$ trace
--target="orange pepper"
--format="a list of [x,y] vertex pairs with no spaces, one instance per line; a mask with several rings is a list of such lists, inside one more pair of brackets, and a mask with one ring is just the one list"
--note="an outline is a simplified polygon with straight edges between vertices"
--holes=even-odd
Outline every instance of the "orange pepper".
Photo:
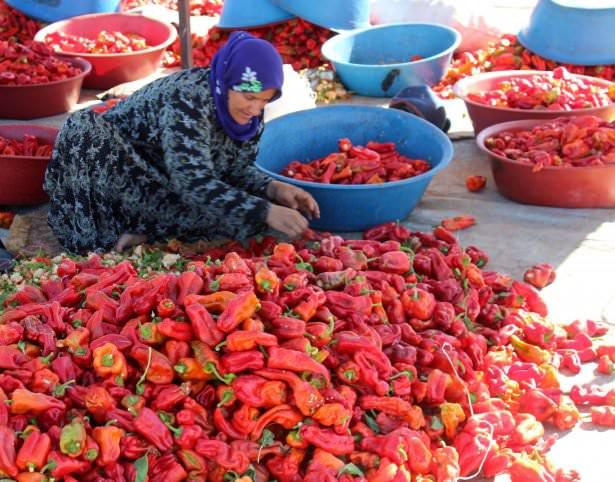
[[26,389],[18,388],[12,392],[12,401],[10,405],[10,410],[13,415],[33,414],[36,415],[42,414],[52,408],[58,408],[65,411],[66,405],[61,401],[54,397],[48,396],[44,394],[32,392]]
[[195,303],[201,304],[209,311],[214,314],[218,314],[222,313],[230,301],[238,295],[230,291],[218,291],[207,295],[197,295],[193,294],[187,295],[184,301],[185,306]]
[[558,430],[567,430],[575,426],[580,418],[580,414],[577,408],[573,403],[569,402],[561,402],[556,409],[552,419],[553,423]]
[[215,376],[204,371],[202,367],[195,358],[180,358],[179,362],[174,366],[174,370],[178,373],[180,378],[185,381],[197,382],[198,381],[211,381]]
[[105,344],[94,349],[93,356],[93,366],[97,374],[103,378],[114,377],[118,377],[124,380],[127,376],[127,364],[124,355],[118,350],[117,346],[111,343],[105,343]]
[[259,301],[254,292],[246,292],[240,294],[229,302],[217,321],[218,328],[226,333],[230,333],[239,325],[244,321],[252,317],[259,307]]
[[328,403],[323,405],[317,410],[313,416],[314,420],[318,421],[321,425],[328,426],[342,426],[352,418],[352,413],[340,403]]
[[510,338],[510,342],[515,349],[516,353],[522,361],[531,362],[539,364],[546,364],[550,362],[551,358],[550,352],[539,347],[521,340],[518,336],[512,335]]
[[267,268],[265,265],[260,266],[255,275],[256,288],[258,292],[262,294],[271,293],[278,293],[279,290],[280,280],[276,273]]
[[100,447],[100,452],[98,460],[99,464],[104,466],[112,463],[118,460],[121,454],[120,445],[121,438],[124,436],[124,430],[115,426],[105,426],[103,427],[96,427],[93,431],[93,437]]
[[445,402],[440,405],[441,414],[440,414],[445,430],[447,436],[451,441],[457,432],[457,429],[460,423],[464,421],[466,417],[462,407],[459,403],[451,403]]

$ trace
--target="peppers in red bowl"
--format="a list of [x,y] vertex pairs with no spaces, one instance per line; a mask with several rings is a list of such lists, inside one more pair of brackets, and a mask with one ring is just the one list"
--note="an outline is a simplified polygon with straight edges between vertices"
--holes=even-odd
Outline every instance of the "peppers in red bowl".
[[[551,120],[521,120],[496,124],[481,131],[477,138],[477,146],[488,155],[498,192],[519,203],[567,208],[615,208],[615,165],[612,161],[615,150],[612,146],[615,130],[613,124],[591,116],[576,116]],[[604,151],[597,152],[593,143],[596,139],[603,137],[605,141],[601,144]]]
[[615,119],[615,83],[593,77],[571,74],[558,67],[555,72],[527,71],[501,71],[478,74],[458,81],[453,88],[455,95],[464,100],[476,134],[488,127],[498,123],[528,119],[548,120],[562,116],[591,115],[610,121]]
[[7,124],[0,126],[0,170],[0,205],[27,205],[36,204],[46,201],[48,198],[42,187],[45,169],[51,156],[52,147],[58,134],[58,130],[50,127],[28,124]]
[[176,40],[177,32],[173,26],[163,21],[143,16],[118,13],[105,13],[80,16],[54,23],[40,30],[34,39],[43,43],[49,38],[52,42],[65,35],[71,38],[80,37],[88,39],[98,39],[102,31],[136,35],[144,39],[148,47],[137,50],[121,52],[121,48],[107,45],[106,49],[112,53],[75,52],[74,43],[64,49],[56,50],[57,53],[70,57],[81,56],[92,63],[92,73],[84,80],[84,86],[89,88],[106,89],[118,84],[139,79],[154,73],[159,66],[166,48]]

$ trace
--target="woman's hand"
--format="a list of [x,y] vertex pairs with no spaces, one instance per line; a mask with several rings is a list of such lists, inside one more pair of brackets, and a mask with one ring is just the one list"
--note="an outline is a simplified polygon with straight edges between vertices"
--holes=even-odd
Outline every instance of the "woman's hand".
[[274,204],[272,204],[267,215],[266,222],[269,227],[283,233],[292,238],[296,238],[301,236],[305,232],[308,227],[308,221],[298,210]]
[[304,190],[290,184],[277,181],[272,181],[267,188],[267,195],[269,199],[281,205],[292,209],[301,211],[308,219],[319,218],[320,214],[319,206],[312,196]]

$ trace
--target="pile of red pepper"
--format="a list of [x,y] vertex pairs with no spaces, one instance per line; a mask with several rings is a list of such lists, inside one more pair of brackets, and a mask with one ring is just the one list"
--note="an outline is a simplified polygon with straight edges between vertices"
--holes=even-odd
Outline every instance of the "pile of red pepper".
[[369,141],[366,146],[353,145],[349,139],[343,138],[338,141],[339,151],[330,154],[322,158],[305,163],[293,161],[282,170],[282,175],[298,180],[321,183],[350,184],[378,184],[386,182],[398,181],[416,176],[428,171],[431,167],[428,161],[408,158],[397,151],[395,144],[391,142],[381,143],[373,141]]
[[41,23],[31,19],[20,12],[7,5],[4,0],[0,0],[0,40],[7,40],[16,41],[28,45],[33,39],[37,31],[43,27]]
[[433,88],[443,98],[455,98],[451,88],[459,79],[482,72],[506,70],[538,70],[551,71],[560,66],[565,66],[571,73],[594,76],[615,82],[615,65],[601,66],[583,66],[563,64],[543,58],[527,49],[520,44],[515,35],[505,34],[496,42],[490,43],[487,47],[470,52],[457,53],[444,79]]
[[[220,14],[223,6],[223,0],[190,0],[189,4],[190,10],[190,15],[195,16],[215,16]],[[159,5],[169,9],[176,10],[178,9],[178,0],[122,0],[121,5],[121,9],[124,11],[147,5]]]
[[104,54],[125,53],[143,50],[149,47],[145,38],[140,35],[133,33],[126,33],[102,30],[97,34],[96,38],[87,38],[58,31],[48,34],[45,38],[45,43],[56,52],[85,53]]
[[461,248],[453,234],[441,226],[432,233],[414,232],[392,222],[366,232],[363,240],[345,240],[337,236],[311,236],[319,241],[278,242],[270,237],[251,241],[247,249],[236,243],[210,250],[206,256],[170,266],[173,271],[140,276],[129,261],[114,264],[95,255],[85,259],[62,258],[40,286],[27,285],[5,300],[0,326],[0,473],[21,482],[52,480],[114,482],[237,481],[451,482],[479,471],[489,477],[502,472],[512,473],[513,481],[574,481],[578,475],[554,468],[544,456],[556,437],[544,435],[545,425],[569,430],[580,419],[576,405],[591,406],[593,423],[615,427],[615,390],[575,386],[567,398],[558,384],[557,367],[575,372],[582,363],[600,359],[604,369],[615,360],[615,345],[596,346],[592,338],[606,334],[605,324],[575,322],[561,329],[544,318],[548,310],[533,287],[495,272],[483,271],[488,256],[477,247]]
[[573,116],[560,118],[540,124],[530,129],[515,131],[504,131],[485,139],[485,146],[494,153],[520,163],[532,165],[537,172],[545,166],[560,167],[565,168],[615,164],[615,122],[609,123],[599,118],[592,116]]
[[25,134],[22,140],[3,138],[5,137],[0,136],[0,156],[24,156],[47,157],[51,157],[52,150],[53,146],[42,141],[35,136],[30,134]]
[[[266,27],[250,29],[244,29],[256,37],[265,39],[272,43],[281,55],[285,63],[292,65],[295,70],[318,67],[325,62],[320,51],[322,44],[334,34],[329,30],[318,26],[299,18],[294,18],[285,22]],[[226,42],[230,34],[230,30],[223,30],[217,27],[212,27],[206,36],[193,35],[193,61],[196,66],[208,66],[213,56]],[[178,40],[168,50],[164,63],[166,67],[178,66],[180,62],[180,48]]]
[[512,77],[497,84],[494,88],[485,91],[468,93],[468,99],[478,103],[496,107],[535,110],[556,110],[569,111],[575,109],[592,108],[608,106],[615,100],[615,86],[611,89],[588,82],[582,78],[571,75],[564,67],[558,67],[551,73],[538,74],[527,77]]
[[81,69],[55,56],[51,50],[45,44],[33,41],[29,47],[13,41],[0,41],[0,85],[20,85],[41,84],[73,77],[81,73]]

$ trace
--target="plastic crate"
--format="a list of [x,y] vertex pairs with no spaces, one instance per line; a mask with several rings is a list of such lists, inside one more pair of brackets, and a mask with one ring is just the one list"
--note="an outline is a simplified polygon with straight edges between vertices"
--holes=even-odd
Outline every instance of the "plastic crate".
[[119,10],[120,0],[4,0],[7,4],[28,16],[46,22],[53,22],[85,14],[96,13],[114,12]]

